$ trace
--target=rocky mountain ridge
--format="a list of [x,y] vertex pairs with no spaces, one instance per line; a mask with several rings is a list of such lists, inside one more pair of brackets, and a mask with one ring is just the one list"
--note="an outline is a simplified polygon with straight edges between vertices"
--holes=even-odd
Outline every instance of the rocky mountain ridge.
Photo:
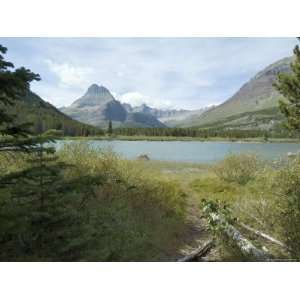
[[82,122],[100,127],[107,127],[108,121],[112,121],[115,127],[128,127],[132,126],[137,127],[166,127],[166,125],[161,122],[154,116],[145,112],[131,110],[130,105],[123,104],[114,98],[114,97],[106,87],[95,84],[92,84],[87,90],[84,95],[75,101],[68,107],[61,108],[61,111],[73,118]]
[[279,72],[285,73],[290,72],[291,68],[290,65],[293,59],[292,57],[287,57],[276,62],[268,66],[257,74],[247,82],[230,98],[221,104],[201,115],[197,122],[193,124],[194,126],[212,123],[221,121],[233,116],[251,112],[260,111],[268,109],[277,108],[280,96],[273,86]]
[[279,122],[280,116],[278,109],[278,100],[280,96],[273,86],[279,72],[290,72],[291,68],[292,57],[287,57],[276,62],[268,66],[254,76],[247,82],[231,97],[220,105],[202,108],[198,110],[172,109],[158,109],[144,104],[137,106],[133,106],[128,103],[122,103],[113,97],[109,90],[103,86],[99,86],[95,84],[91,85],[85,94],[77,100],[70,107],[60,109],[71,117],[82,122],[100,127],[106,127],[109,119],[113,122],[114,126],[131,127],[204,127],[210,127],[210,124],[216,124],[225,128],[238,127],[250,129],[254,126],[264,128],[271,128]]
[[206,107],[199,109],[195,110],[177,109],[160,109],[151,107],[145,104],[143,104],[139,106],[131,106],[130,104],[124,103],[123,104],[123,105],[128,112],[136,112],[148,114],[153,116],[163,123],[168,126],[173,127],[180,125],[193,116],[198,117],[203,113],[208,110],[212,108],[213,107]]

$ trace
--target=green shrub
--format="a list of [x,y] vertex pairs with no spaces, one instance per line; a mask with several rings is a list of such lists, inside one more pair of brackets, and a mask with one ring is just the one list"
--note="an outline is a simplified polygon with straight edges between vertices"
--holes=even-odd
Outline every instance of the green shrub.
[[[89,211],[89,226],[94,237],[85,258],[86,260],[115,261],[128,261],[135,260],[140,261],[161,259],[164,252],[176,244],[178,235],[185,227],[185,198],[180,186],[177,182],[165,179],[158,174],[146,169],[141,162],[123,160],[114,153],[93,148],[86,143],[73,143],[65,145],[59,153],[60,158],[73,166],[65,174],[70,179],[79,179],[87,175],[99,176],[102,180],[102,184],[92,188],[93,196],[86,204],[85,209]],[[75,197],[80,198],[80,190]]]
[[257,157],[256,155],[248,154],[240,154],[238,155],[232,154],[227,156],[224,160],[216,164],[213,168],[214,173],[221,179],[228,182],[235,182],[242,185],[247,184],[250,180],[254,179],[262,163]]
[[[182,235],[186,227],[185,219],[186,211],[185,197],[178,182],[165,178],[158,173],[148,169],[140,162],[123,160],[111,151],[98,150],[86,143],[74,143],[65,143],[63,148],[57,152],[59,162],[67,167],[60,170],[60,177],[55,178],[55,184],[49,181],[49,185],[44,188],[49,190],[53,189],[53,194],[45,194],[44,201],[47,211],[43,212],[50,226],[46,225],[42,228],[36,220],[36,216],[40,211],[40,207],[35,204],[36,193],[23,195],[21,200],[14,197],[17,185],[12,185],[5,188],[0,187],[0,209],[2,232],[0,236],[0,260],[25,261],[156,261],[170,255],[179,246],[178,236]],[[1,154],[0,159],[0,170],[8,174],[31,168],[30,161],[21,159],[11,159]],[[35,243],[36,237],[36,228],[43,229],[42,239],[44,243]],[[25,192],[30,190],[23,184]]]
[[275,197],[277,206],[277,219],[280,225],[281,233],[282,238],[284,239],[287,246],[291,249],[293,256],[300,258],[300,157],[297,157],[289,162],[287,166],[280,171],[279,172],[277,178],[275,179],[274,186]]

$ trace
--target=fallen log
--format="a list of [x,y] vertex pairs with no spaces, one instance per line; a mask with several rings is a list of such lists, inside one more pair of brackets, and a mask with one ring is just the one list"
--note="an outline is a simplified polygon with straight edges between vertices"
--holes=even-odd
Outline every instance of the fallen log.
[[288,247],[283,243],[267,234],[258,230],[254,229],[247,225],[243,223],[239,223],[240,226],[245,229],[269,241],[282,247],[283,248],[288,249]]
[[271,259],[271,258],[270,254],[263,250],[259,249],[256,247],[248,240],[232,225],[228,223],[222,215],[219,215],[213,212],[209,212],[211,213],[208,213],[208,217],[221,228],[221,229],[227,236],[229,238],[235,243],[240,250],[246,257],[250,257],[256,259],[254,260],[262,261],[266,261]]
[[204,256],[213,248],[214,244],[212,240],[210,240],[204,244],[204,246],[198,248],[189,254],[182,258],[177,261],[179,262],[188,262],[195,261],[196,259]]

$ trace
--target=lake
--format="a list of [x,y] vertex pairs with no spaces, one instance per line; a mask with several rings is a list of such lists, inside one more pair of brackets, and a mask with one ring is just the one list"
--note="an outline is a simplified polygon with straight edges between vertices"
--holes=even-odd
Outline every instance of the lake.
[[[90,141],[86,142],[96,148],[111,149],[125,158],[129,159],[133,159],[142,154],[147,154],[151,160],[173,161],[182,162],[205,163],[211,163],[223,159],[227,154],[250,153],[254,153],[263,158],[272,160],[280,158],[282,156],[286,156],[288,152],[296,152],[300,151],[300,144],[294,143],[258,143],[222,142],[212,142],[190,141],[120,141],[116,140],[108,141],[104,140],[98,141]],[[61,147],[63,143],[68,143],[72,141],[57,141],[57,148]]]

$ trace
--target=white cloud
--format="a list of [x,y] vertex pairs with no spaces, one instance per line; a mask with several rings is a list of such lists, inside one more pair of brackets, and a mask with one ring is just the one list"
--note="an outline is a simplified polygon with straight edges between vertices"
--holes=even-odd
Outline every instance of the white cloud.
[[49,102],[58,108],[64,106],[68,106],[74,102],[77,99],[82,96],[85,91],[85,89],[76,89],[72,87],[71,88],[67,88],[61,87],[58,89],[54,89],[50,86],[46,84],[40,85],[39,82],[33,82],[31,86],[32,91],[36,93],[44,100]]
[[86,84],[88,83],[88,79],[89,75],[93,72],[92,68],[86,67],[82,67],[74,66],[70,64],[66,63],[60,64],[55,62],[51,60],[46,60],[46,63],[51,71],[57,75],[60,81],[60,84],[64,86],[76,86]]
[[200,88],[203,87],[211,87],[213,86],[215,82],[212,80],[200,79],[196,78],[196,79],[191,80],[191,84],[192,83],[196,86]]
[[296,38],[211,38],[135,39],[105,39],[88,38],[84,39],[6,39],[5,43],[12,54],[16,56],[16,65],[24,65],[41,74],[43,80],[36,84],[36,91],[56,105],[68,105],[73,101],[81,96],[91,83],[97,83],[117,92],[116,98],[134,105],[145,103],[151,106],[164,107],[173,106],[177,108],[196,109],[217,102],[224,101],[239,89],[241,85],[270,63],[285,56],[291,55],[291,50],[296,42]]
[[124,75],[124,73],[120,71],[118,71],[117,74],[118,77],[123,77]]
[[131,104],[133,106],[138,106],[144,104],[145,104],[151,107],[159,108],[164,109],[173,107],[171,101],[167,100],[157,99],[144,95],[139,92],[135,91],[133,92],[128,92],[120,95],[116,95],[115,93],[117,99],[122,102]]

